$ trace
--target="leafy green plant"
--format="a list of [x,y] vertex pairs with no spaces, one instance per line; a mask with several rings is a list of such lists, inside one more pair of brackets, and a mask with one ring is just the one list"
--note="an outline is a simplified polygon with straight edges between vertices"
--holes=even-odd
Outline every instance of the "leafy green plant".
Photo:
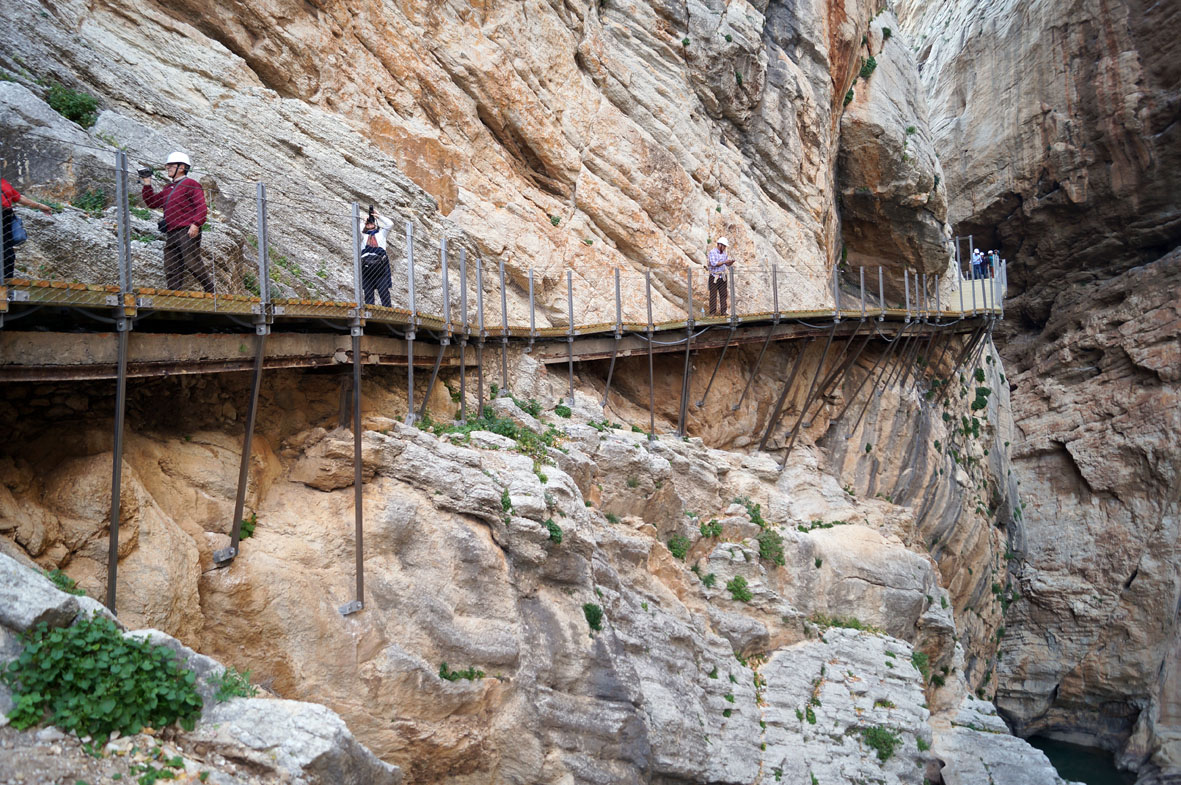
[[95,124],[97,117],[97,100],[92,96],[86,93],[70,89],[59,83],[53,82],[49,87],[46,96],[46,101],[50,107],[66,118],[85,128],[90,128]]
[[735,702],[735,698],[733,694],[729,693],[724,696],[725,700],[730,703],[734,703]]
[[255,697],[258,693],[258,688],[250,682],[250,671],[238,672],[234,667],[227,667],[223,673],[210,681],[217,689],[215,700],[220,703],[228,700],[233,697]]
[[549,218],[550,221],[553,226],[556,227],[561,223],[561,217],[556,215],[550,215]]
[[885,763],[893,754],[902,740],[897,734],[882,726],[873,726],[861,729],[862,736],[867,746],[874,750],[880,762]]
[[821,557],[815,557],[814,561],[814,565],[818,570],[822,565],[823,561]]
[[741,73],[735,71],[736,84],[741,87],[743,83],[743,78]]
[[572,411],[570,407],[563,404],[559,404],[554,407],[554,412],[557,416],[568,419],[571,417]]
[[746,579],[742,576],[736,576],[726,584],[726,589],[730,592],[734,600],[742,602],[748,602],[753,598],[753,594],[750,590]]
[[883,41],[889,40],[892,36],[892,32],[891,28],[883,27],[882,29]]
[[708,675],[712,679],[718,679],[718,669],[716,665]]
[[514,440],[517,444],[517,451],[528,456],[541,463],[550,463],[548,448],[556,446],[561,433],[551,425],[542,434],[520,425],[505,417],[496,417],[490,406],[485,406],[480,417],[461,424],[448,424],[436,422],[428,414],[418,420],[417,425],[420,429],[430,431],[438,435],[450,433],[460,435],[464,443],[469,442],[471,433],[475,431],[488,431]]
[[761,527],[766,527],[766,522],[761,513],[761,505],[755,503],[747,496],[733,498],[733,502],[742,505],[746,510],[752,522]]
[[731,34],[727,33],[724,37],[726,42],[732,42],[732,38]]
[[882,708],[893,709],[897,707],[891,700],[880,698],[874,701],[874,708]]
[[809,621],[821,628],[837,627],[875,633],[881,633],[881,630],[863,622],[855,617],[844,617],[830,616],[820,613],[814,613],[809,617]]
[[614,524],[620,523],[620,519],[617,514],[610,513],[606,513],[605,516],[608,522]]
[[847,106],[854,98],[854,88],[850,87],[843,99],[842,106]]
[[477,669],[473,666],[463,670],[451,670],[446,662],[441,662],[439,670],[439,677],[445,680],[454,682],[463,679],[473,681],[481,679],[486,675],[483,671]]
[[129,209],[132,215],[143,220],[148,220],[153,216],[149,209],[141,207],[130,207]]
[[671,554],[676,558],[683,561],[686,557],[691,546],[690,540],[686,537],[680,534],[674,534],[667,542],[667,546]]
[[591,630],[597,631],[601,630],[601,625],[603,617],[603,610],[598,604],[592,603],[584,603],[582,606],[587,623]]
[[916,133],[917,129],[915,125],[910,125],[905,129],[906,135],[912,135]]
[[546,520],[543,525],[546,527],[549,533],[549,540],[560,546],[563,540],[563,530],[551,519]]
[[864,79],[868,79],[876,69],[877,65],[877,61],[873,55],[871,55],[865,60],[864,60],[860,69],[859,76]]
[[710,588],[714,587],[716,580],[716,576],[714,573],[710,573],[701,578],[702,582],[705,587]]
[[507,487],[502,490],[501,501],[502,511],[507,512],[512,511],[513,507],[508,489]]
[[756,538],[759,545],[760,557],[769,561],[778,566],[785,566],[785,560],[782,536],[772,529],[765,529]]
[[911,660],[912,664],[921,674],[924,680],[930,680],[929,656],[925,653],[920,651],[916,651],[912,653]]
[[805,707],[805,715],[806,721],[810,724],[815,725],[817,721],[815,713],[812,707],[809,705]]
[[930,743],[925,740],[922,736],[917,736],[916,741],[917,747],[920,752],[927,752],[930,748]]
[[684,37],[681,42],[683,47],[688,47],[690,44],[690,40],[688,37]]
[[240,540],[246,539],[252,537],[255,531],[256,526],[258,522],[256,513],[253,512],[242,520],[240,530]]
[[703,538],[717,538],[722,535],[723,527],[716,519],[711,519],[708,523],[700,524],[700,533]]
[[52,581],[59,590],[72,595],[81,596],[85,595],[85,591],[79,588],[74,580],[57,568],[44,573],[45,577]]
[[90,214],[100,213],[106,208],[106,194],[102,188],[88,190],[76,197],[70,204]]
[[176,722],[191,731],[203,705],[195,689],[196,674],[181,667],[171,649],[144,640],[124,637],[110,619],[97,615],[64,628],[50,628],[42,622],[22,636],[25,644],[21,654],[6,666],[0,676],[12,688],[15,706],[8,716],[16,729],[26,729],[46,720],[66,730],[104,740],[115,730],[125,735],[138,733],[144,727],[162,728]]
[[626,484],[629,489],[633,489],[638,487],[639,482],[637,478],[633,476],[629,476],[626,481]]

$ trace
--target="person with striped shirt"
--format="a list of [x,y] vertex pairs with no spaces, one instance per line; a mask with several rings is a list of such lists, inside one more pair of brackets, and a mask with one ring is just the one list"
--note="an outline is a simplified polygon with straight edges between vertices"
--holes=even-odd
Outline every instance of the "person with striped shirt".
[[[727,254],[728,238],[722,237],[717,240],[716,247],[709,251],[706,267],[709,274],[708,290],[709,294],[709,315],[726,315],[728,310],[728,269],[734,262]],[[717,309],[720,299],[720,311]]]

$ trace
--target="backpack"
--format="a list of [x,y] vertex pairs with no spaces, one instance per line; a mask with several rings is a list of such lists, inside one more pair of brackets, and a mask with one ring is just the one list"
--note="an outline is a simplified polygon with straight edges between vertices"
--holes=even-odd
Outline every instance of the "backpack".
[[388,255],[385,249],[379,246],[364,246],[361,252],[361,260],[363,268],[370,269],[375,269],[383,265],[388,265]]

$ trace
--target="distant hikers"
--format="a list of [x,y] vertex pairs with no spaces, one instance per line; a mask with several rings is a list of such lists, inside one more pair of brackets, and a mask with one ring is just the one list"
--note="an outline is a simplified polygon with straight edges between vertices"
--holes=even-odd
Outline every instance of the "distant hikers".
[[984,259],[983,252],[979,249],[973,249],[971,257],[971,279],[978,280],[983,278],[983,271]]
[[361,253],[361,274],[365,304],[375,304],[375,290],[383,306],[387,307],[391,305],[390,292],[392,281],[390,263],[385,246],[388,234],[393,225],[393,221],[376,213],[374,208],[371,204],[362,231],[365,237]]
[[3,278],[1,282],[6,282],[14,277],[15,269],[15,247],[25,241],[26,237],[23,225],[13,208],[17,204],[39,210],[48,215],[52,212],[51,208],[19,193],[6,179],[0,178],[0,191],[2,195],[3,268]]
[[151,169],[138,170],[143,183],[142,198],[147,207],[164,209],[158,227],[165,235],[164,258],[164,270],[168,289],[178,290],[182,288],[187,270],[208,294],[214,292],[213,279],[201,260],[200,241],[201,229],[208,217],[203,187],[189,176],[191,162],[189,156],[182,152],[173,152],[166,158],[165,171],[171,182],[158,193],[152,188]]
[[[709,275],[708,289],[709,293],[709,315],[726,315],[728,310],[728,270],[735,262],[728,256],[727,249],[729,242],[726,237],[721,237],[717,240],[716,247],[709,251],[706,265]],[[720,312],[717,306],[720,298]]]

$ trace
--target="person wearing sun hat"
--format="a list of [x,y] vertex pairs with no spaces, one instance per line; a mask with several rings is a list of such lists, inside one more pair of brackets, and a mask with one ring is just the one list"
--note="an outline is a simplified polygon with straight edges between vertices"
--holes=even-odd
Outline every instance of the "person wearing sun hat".
[[[729,244],[728,237],[719,237],[715,247],[709,251],[706,267],[709,273],[709,315],[726,315],[728,308],[728,291],[727,282],[728,268],[734,263],[727,253],[727,248]],[[717,308],[720,299],[720,312]]]

